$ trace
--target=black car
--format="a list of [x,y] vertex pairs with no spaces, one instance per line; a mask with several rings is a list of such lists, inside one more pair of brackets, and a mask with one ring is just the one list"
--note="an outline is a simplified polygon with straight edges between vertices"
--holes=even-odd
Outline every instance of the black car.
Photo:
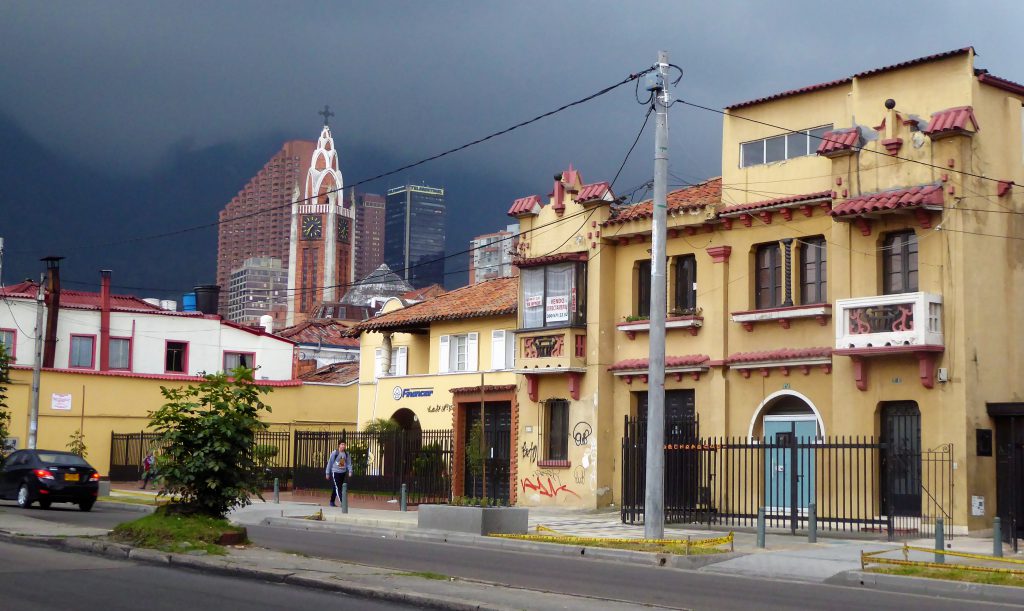
[[20,507],[27,508],[37,501],[42,509],[47,509],[55,502],[76,503],[82,511],[91,511],[98,494],[99,473],[80,456],[66,451],[34,450],[17,450],[3,461],[0,473],[0,499],[16,499]]

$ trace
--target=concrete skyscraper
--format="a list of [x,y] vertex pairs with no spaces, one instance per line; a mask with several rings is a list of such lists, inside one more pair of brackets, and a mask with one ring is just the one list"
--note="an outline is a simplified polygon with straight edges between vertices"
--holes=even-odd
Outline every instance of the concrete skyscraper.
[[416,288],[420,288],[433,284],[444,285],[445,227],[445,189],[410,183],[402,186],[389,189],[386,197],[384,259],[390,269]]
[[381,195],[366,193],[356,193],[353,189],[350,193],[350,198],[355,216],[355,222],[353,234],[353,279],[358,280],[365,278],[375,271],[384,260],[385,218],[385,199]]

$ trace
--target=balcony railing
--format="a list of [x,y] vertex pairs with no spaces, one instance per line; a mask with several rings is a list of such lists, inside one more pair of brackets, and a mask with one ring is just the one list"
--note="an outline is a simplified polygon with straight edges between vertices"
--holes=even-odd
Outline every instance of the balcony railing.
[[936,294],[918,292],[837,300],[835,305],[836,337],[836,348],[840,350],[906,346],[943,346],[942,315],[942,297]]

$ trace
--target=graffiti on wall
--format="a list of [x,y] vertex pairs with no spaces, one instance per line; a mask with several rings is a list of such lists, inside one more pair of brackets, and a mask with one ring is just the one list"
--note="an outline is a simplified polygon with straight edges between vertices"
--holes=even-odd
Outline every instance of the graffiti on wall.
[[574,426],[572,435],[575,445],[579,447],[589,444],[590,440],[590,436],[592,433],[592,428],[590,424],[586,422],[580,421]]
[[574,471],[574,479],[576,484],[583,484],[585,479],[585,468],[581,465],[577,465]]
[[543,470],[534,472],[532,477],[522,478],[521,485],[524,493],[529,490],[550,498],[557,498],[560,493],[566,493],[580,499],[578,494],[561,482],[560,478],[556,472]]
[[453,411],[453,404],[435,404],[427,408],[428,413],[451,412]]
[[532,463],[536,462],[538,454],[538,448],[535,442],[530,442],[528,443],[524,441],[521,447],[521,453],[522,459],[528,459]]

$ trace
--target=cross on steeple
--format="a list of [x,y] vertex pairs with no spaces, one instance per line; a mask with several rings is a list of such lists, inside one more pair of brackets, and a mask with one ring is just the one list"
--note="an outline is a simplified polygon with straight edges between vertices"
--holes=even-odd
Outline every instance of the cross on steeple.
[[335,113],[331,112],[328,105],[325,105],[324,109],[316,113],[324,117],[324,126],[328,126],[330,117],[335,115]]

